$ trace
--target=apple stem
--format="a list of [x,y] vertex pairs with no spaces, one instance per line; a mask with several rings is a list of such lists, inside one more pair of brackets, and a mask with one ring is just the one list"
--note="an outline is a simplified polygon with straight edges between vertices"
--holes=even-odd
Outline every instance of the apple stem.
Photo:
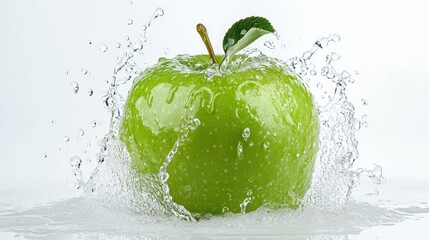
[[212,45],[210,41],[206,27],[203,24],[199,23],[198,25],[197,23],[196,29],[200,36],[206,47],[208,52],[211,59],[214,64],[218,64],[217,63],[214,51]]

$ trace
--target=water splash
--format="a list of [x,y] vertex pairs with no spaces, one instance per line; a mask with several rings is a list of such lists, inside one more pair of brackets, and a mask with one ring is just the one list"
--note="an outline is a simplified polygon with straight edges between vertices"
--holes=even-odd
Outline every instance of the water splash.
[[[341,59],[340,53],[332,52],[327,54],[323,66],[312,61],[318,52],[332,44],[340,42],[340,35],[333,34],[317,40],[311,48],[300,56],[291,58],[284,63],[303,78],[314,96],[318,107],[321,131],[320,136],[320,149],[317,157],[315,170],[312,184],[303,201],[303,207],[315,207],[337,211],[343,208],[360,177],[365,176],[371,178],[375,184],[380,184],[384,181],[381,168],[377,165],[373,170],[363,169],[354,169],[353,166],[359,155],[355,134],[361,127],[367,124],[364,118],[360,120],[355,117],[355,106],[348,100],[346,91],[349,84],[354,83],[355,80],[347,70],[338,71],[334,65]],[[134,59],[142,55],[147,41],[147,32],[155,20],[164,15],[164,11],[159,7],[146,24],[142,26],[139,37],[132,42],[128,36],[124,37],[126,42],[123,49],[120,43],[116,44],[116,48],[126,50],[113,69],[113,75],[107,82],[110,88],[103,96],[103,102],[110,115],[109,133],[100,141],[100,151],[97,156],[98,165],[87,181],[83,181],[80,169],[82,161],[78,161],[75,157],[70,160],[73,170],[73,174],[77,177],[78,187],[83,189],[90,196],[101,197],[108,206],[125,206],[146,214],[160,214],[172,215],[187,220],[194,221],[195,217],[184,208],[173,201],[169,193],[167,181],[169,176],[166,170],[180,147],[190,133],[201,125],[201,121],[193,116],[191,111],[183,120],[179,137],[172,147],[157,175],[144,175],[136,173],[131,166],[130,157],[124,145],[119,139],[118,131],[125,101],[119,92],[118,88],[128,83],[143,71]],[[229,69],[236,69],[246,65],[246,58],[231,62],[228,57],[222,65],[221,69],[208,67],[204,70],[209,80]],[[258,49],[250,48],[243,51],[248,58],[260,57],[263,53]],[[246,207],[252,199],[250,192],[240,205],[241,211],[246,213]],[[242,133],[243,141],[248,142],[250,135],[250,128],[245,128]],[[237,155],[243,155],[243,143],[239,142],[237,146]],[[268,41],[263,45],[270,50],[275,49],[274,42]],[[99,47],[102,52],[106,52],[109,48],[104,44]],[[264,149],[270,148],[270,142],[263,143]],[[251,148],[254,143],[249,140],[248,144]],[[324,90],[323,94],[318,94],[319,90]],[[96,122],[92,122],[92,127],[96,127]],[[367,105],[366,101],[362,101],[363,105]]]
[[[310,50],[304,52],[302,56],[292,58],[287,61],[288,65],[302,76],[306,78],[312,92],[316,93],[318,89],[327,89],[322,95],[314,94],[315,100],[318,105],[320,126],[320,148],[316,164],[312,185],[304,200],[304,206],[314,206],[335,211],[341,210],[347,202],[353,189],[361,176],[368,176],[377,184],[383,183],[384,179],[382,174],[381,167],[377,166],[372,170],[364,169],[354,169],[353,166],[359,156],[358,147],[358,142],[356,138],[356,133],[361,127],[366,124],[366,120],[359,120],[355,115],[355,105],[347,99],[347,84],[356,82],[346,70],[338,71],[333,65],[342,57],[337,53],[333,52],[326,55],[325,61],[325,65],[320,68],[318,77],[315,67],[317,64],[310,62],[315,54],[332,43],[337,43],[341,40],[339,35],[334,34],[327,37],[319,39]],[[317,82],[316,89],[310,82]],[[329,96],[328,91],[333,93]],[[310,72],[310,78],[307,77]]]

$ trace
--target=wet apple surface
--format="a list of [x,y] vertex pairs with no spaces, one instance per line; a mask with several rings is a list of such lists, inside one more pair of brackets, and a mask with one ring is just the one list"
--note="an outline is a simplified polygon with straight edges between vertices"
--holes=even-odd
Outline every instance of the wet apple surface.
[[[121,139],[126,144],[136,171],[143,174],[157,174],[170,154],[172,158],[166,169],[168,176],[167,184],[173,201],[183,206],[193,214],[220,214],[224,212],[247,212],[252,211],[263,205],[270,207],[296,207],[310,186],[315,156],[318,150],[319,123],[315,106],[311,95],[300,78],[278,60],[262,55],[257,57],[237,56],[233,58],[226,69],[219,70],[218,66],[211,64],[207,55],[190,56],[180,55],[172,59],[162,59],[136,79],[127,99],[121,130]],[[179,144],[173,157],[171,152],[175,144]]]

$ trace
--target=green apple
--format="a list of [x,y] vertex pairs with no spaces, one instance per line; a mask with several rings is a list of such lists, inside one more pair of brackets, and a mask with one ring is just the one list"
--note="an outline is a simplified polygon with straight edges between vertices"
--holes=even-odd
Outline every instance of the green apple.
[[220,71],[212,62],[220,61],[223,56],[205,55],[180,55],[171,59],[160,59],[158,63],[141,74],[135,80],[126,102],[120,133],[121,140],[125,143],[136,171],[143,174],[158,174],[174,145],[181,139],[173,157],[166,169],[169,177],[166,183],[173,202],[183,206],[192,214],[207,215],[205,214],[219,215],[226,211],[236,213],[245,211],[250,212],[261,206],[274,208],[283,207],[297,208],[311,183],[315,156],[318,150],[319,121],[312,95],[299,77],[279,60],[262,55],[255,57],[240,55],[232,57],[227,68]]

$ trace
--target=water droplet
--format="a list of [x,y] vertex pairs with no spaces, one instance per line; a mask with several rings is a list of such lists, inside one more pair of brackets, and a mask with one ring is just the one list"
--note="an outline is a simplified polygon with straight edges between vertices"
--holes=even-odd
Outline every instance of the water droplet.
[[326,38],[323,38],[319,39],[319,40],[315,42],[315,45],[319,47],[320,48],[325,48],[328,44],[328,39]]
[[76,187],[79,188],[82,182],[82,173],[80,169],[82,161],[80,157],[76,156],[75,156],[70,159],[70,165],[72,168],[72,173],[76,176],[78,183],[77,181]]
[[108,97],[105,98],[104,102],[106,106],[107,107],[108,107],[112,106],[113,102],[112,98],[108,96]]
[[170,49],[168,47],[166,50],[165,48],[164,54],[167,55],[170,53]]
[[49,121],[51,124],[55,122],[53,121],[55,120],[51,119]]
[[125,41],[129,41],[130,40],[129,36],[125,36]]
[[119,49],[121,47],[121,43],[118,43],[114,46]]
[[85,69],[82,69],[81,71],[82,75],[85,75],[89,72]]
[[379,191],[376,187],[373,192],[374,195],[379,195]]
[[322,89],[323,87],[323,83],[319,82],[318,82],[316,86],[317,86],[318,89]]
[[190,120],[190,129],[193,130],[194,130],[200,126],[201,124],[200,120],[198,118],[194,118]]
[[108,46],[105,44],[101,44],[100,47],[100,51],[104,53],[105,52],[108,50]]
[[297,153],[296,156],[297,157],[299,158],[301,155],[300,153]]
[[91,124],[92,128],[95,128],[97,126],[97,122],[95,121],[94,120]]
[[243,152],[243,145],[240,141],[237,146],[237,152],[238,156],[241,156]]
[[242,133],[242,136],[245,141],[247,141],[250,136],[250,129],[249,128],[245,128]]
[[252,141],[249,142],[249,147],[253,147],[254,146],[254,142]]
[[88,91],[88,95],[91,96],[93,95],[93,89],[89,88]]
[[251,189],[250,188],[247,192],[247,196],[251,196],[253,193]]
[[45,152],[43,155],[44,156],[42,157],[46,159],[48,156]]
[[82,129],[80,129],[78,133],[80,136],[84,136],[84,130]]
[[92,43],[92,41],[88,41],[88,44],[91,45]]
[[79,84],[77,82],[73,82],[72,85],[74,93],[75,94],[77,94],[79,90]]
[[68,75],[69,73],[69,71],[67,69],[65,72],[65,75]]
[[340,35],[336,34],[333,34],[329,36],[329,40],[335,42],[336,43],[340,41],[341,39]]
[[270,146],[270,142],[266,141],[268,142],[265,142],[263,146],[265,148],[263,149],[268,149]]
[[160,17],[164,15],[164,10],[161,8],[157,8],[155,11],[154,17],[155,16],[154,18]]
[[133,18],[132,20],[131,18],[127,20],[127,24],[130,25],[134,24],[133,23]]
[[333,62],[334,62],[338,61],[341,57],[340,55],[334,52],[331,52],[333,53],[327,55],[326,58],[326,62],[329,64]]
[[223,207],[222,210],[223,215],[224,214],[229,212],[230,211],[228,207]]
[[362,118],[362,120],[366,121],[367,119],[367,115],[365,114],[363,114],[361,118]]
[[355,70],[355,74],[358,75],[361,73],[357,70]]
[[249,204],[252,199],[253,198],[248,197],[244,199],[242,203],[240,203],[241,214],[242,213],[244,214],[246,212],[246,208],[248,204]]
[[142,49],[143,47],[143,43],[140,41],[138,41],[132,44],[132,49],[135,53],[136,52]]
[[368,105],[368,101],[365,99],[361,99],[361,102],[363,106],[367,106]]
[[63,142],[69,142],[70,140],[71,139],[67,136],[64,136],[63,138]]
[[351,78],[351,76],[349,72],[345,71],[344,70],[341,74],[341,78],[344,80],[347,80]]
[[275,46],[273,42],[271,41],[266,41],[264,44],[264,46],[270,49],[275,49]]

